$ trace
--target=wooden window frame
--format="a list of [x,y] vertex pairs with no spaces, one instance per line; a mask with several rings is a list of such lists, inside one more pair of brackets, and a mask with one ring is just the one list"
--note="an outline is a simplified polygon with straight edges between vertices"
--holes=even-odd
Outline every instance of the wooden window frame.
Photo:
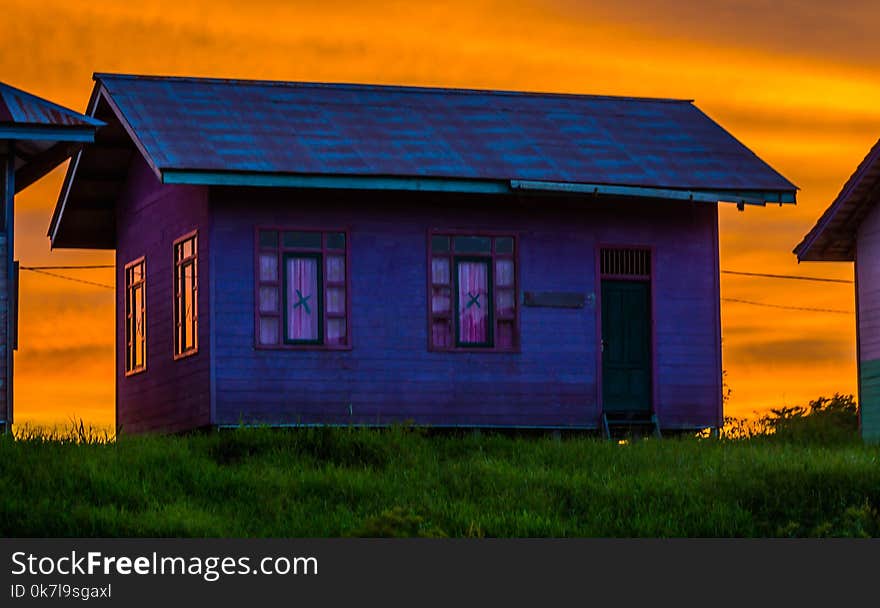
[[[460,353],[491,353],[508,354],[521,352],[520,312],[519,290],[520,282],[520,241],[518,232],[511,231],[454,229],[433,228],[428,231],[426,247],[427,317],[427,344],[429,352]],[[460,342],[459,326],[458,261],[489,261],[487,284],[491,304],[489,312],[490,341],[486,346]],[[513,312],[505,315],[498,314],[496,296],[496,261],[505,259],[511,260],[513,264]],[[433,313],[433,291],[435,287],[447,287],[447,285],[433,283],[433,258],[445,258],[449,260],[451,303],[449,313]],[[456,254],[454,241],[455,237],[491,238],[491,249],[488,253],[463,252]],[[451,324],[453,334],[450,346],[439,346],[434,344],[433,333],[434,321],[447,321]],[[499,347],[498,325],[504,322],[511,323],[513,332],[511,347]],[[433,237],[449,237],[449,252],[432,252]],[[510,252],[498,252],[496,242],[497,238],[511,238],[514,249]]]
[[[172,250],[174,271],[173,282],[173,312],[174,350],[173,355],[174,361],[197,354],[199,341],[198,330],[198,231],[194,230],[180,237],[173,242]],[[185,312],[182,308],[182,272],[188,265],[192,266],[193,281],[192,286],[192,320],[190,329],[193,339],[193,346],[187,350],[182,347],[180,330],[185,321]],[[183,244],[189,240],[193,241],[192,252],[190,256],[182,257]],[[177,255],[180,249],[182,255]]]
[[[310,227],[283,225],[258,225],[254,232],[254,347],[258,350],[306,350],[347,351],[352,349],[351,304],[351,250],[350,227]],[[320,290],[319,325],[320,341],[295,341],[287,339],[287,326],[286,259],[290,257],[311,257],[319,258],[319,278]],[[284,247],[283,232],[321,233],[321,248],[295,247]],[[260,275],[260,254],[272,251],[277,255],[278,273],[275,281],[262,281]],[[279,342],[275,344],[265,344],[260,341],[260,321],[263,317],[279,319]],[[276,287],[279,291],[279,310],[275,313],[260,311],[260,287]],[[345,264],[344,281],[328,281],[326,274],[326,261],[328,256],[342,256]],[[343,319],[345,324],[345,342],[341,344],[326,344],[328,319]],[[330,313],[326,310],[328,289],[341,288],[345,290],[345,313]],[[343,234],[345,239],[345,251],[328,247],[328,236],[332,234]],[[261,247],[260,232],[276,232],[277,242],[275,247]]]
[[[124,265],[124,280],[125,294],[124,298],[125,308],[125,349],[124,364],[126,377],[145,372],[147,368],[147,336],[146,313],[146,260],[144,255]],[[141,300],[142,304],[139,313],[143,330],[142,342],[143,346],[143,361],[141,366],[134,367],[134,349],[136,329],[137,325],[132,308],[134,300],[133,295],[136,288],[140,288],[142,292]],[[138,265],[142,266],[141,277],[136,283],[129,278],[133,275],[132,269]]]

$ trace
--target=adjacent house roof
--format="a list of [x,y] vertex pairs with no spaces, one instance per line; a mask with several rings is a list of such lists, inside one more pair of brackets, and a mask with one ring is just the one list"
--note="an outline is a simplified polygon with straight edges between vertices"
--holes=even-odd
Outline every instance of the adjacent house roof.
[[[107,146],[120,148],[122,131],[163,182],[191,184],[499,192],[547,190],[750,203],[794,203],[797,188],[687,100],[656,99],[368,85],[180,78],[97,74],[89,113],[121,127]],[[55,246],[71,246],[75,242],[95,242],[96,234],[83,239],[67,228],[68,218],[80,208],[96,211],[108,203],[94,199],[92,174],[106,181],[107,168],[100,159],[101,137],[72,167],[49,232]]]
[[856,234],[859,226],[869,211],[880,199],[880,141],[879,139],[845,184],[839,194],[800,243],[795,247],[794,252],[800,261],[853,261],[855,257]]
[[14,141],[13,153],[15,158],[15,192],[20,191],[38,179],[75,153],[82,143],[94,141],[95,129],[104,123],[0,82],[0,141]]
[[89,117],[6,84],[0,82],[0,123],[4,128],[10,125],[54,127],[83,127],[87,131],[101,123]]

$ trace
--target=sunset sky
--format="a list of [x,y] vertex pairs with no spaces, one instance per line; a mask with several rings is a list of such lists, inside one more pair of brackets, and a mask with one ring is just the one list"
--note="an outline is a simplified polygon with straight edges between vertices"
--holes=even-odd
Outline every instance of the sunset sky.
[[[650,0],[510,2],[474,0],[432,3],[404,2],[185,1],[118,1],[5,0],[0,48],[0,80],[83,112],[97,71],[293,80],[360,82],[689,98],[800,188],[798,206],[737,209],[726,205],[721,210],[721,268],[735,271],[799,274],[852,279],[851,264],[797,263],[792,250],[880,135],[880,3],[870,0],[828,2],[824,0]],[[113,414],[113,291],[22,272],[20,348],[16,356],[16,423],[57,423],[79,417],[89,424],[110,424]],[[723,360],[732,394],[726,412],[741,417],[775,407],[800,404],[823,394],[856,391],[854,316],[792,311],[723,302]],[[113,263],[113,252],[50,251],[46,231],[64,173],[63,166],[17,197],[16,255],[23,265]],[[722,275],[722,297],[786,305],[853,310],[852,286]],[[112,270],[76,271],[82,279],[112,284]]]

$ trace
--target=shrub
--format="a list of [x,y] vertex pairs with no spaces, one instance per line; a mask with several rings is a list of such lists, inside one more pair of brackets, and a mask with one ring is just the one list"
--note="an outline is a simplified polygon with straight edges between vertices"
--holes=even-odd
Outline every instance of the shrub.
[[810,402],[808,406],[785,407],[771,410],[771,414],[765,415],[758,421],[776,440],[795,443],[828,445],[852,442],[858,440],[858,407],[852,395],[841,395],[837,393],[831,398],[821,397]]

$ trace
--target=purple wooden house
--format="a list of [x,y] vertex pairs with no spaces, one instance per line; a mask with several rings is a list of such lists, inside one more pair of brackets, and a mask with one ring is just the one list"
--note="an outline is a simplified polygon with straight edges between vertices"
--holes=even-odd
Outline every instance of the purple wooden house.
[[872,148],[810,231],[794,249],[799,261],[854,262],[857,342],[857,354],[860,432],[864,440],[876,443],[880,441],[880,204],[880,140]]
[[641,422],[670,431],[720,426],[722,419],[717,205],[722,201],[743,205],[794,202],[796,188],[688,101],[379,86],[97,75],[88,113],[107,124],[71,164],[49,231],[54,248],[115,248],[117,263],[117,421],[124,431],[175,431],[208,426],[414,423],[439,427],[598,429]]

